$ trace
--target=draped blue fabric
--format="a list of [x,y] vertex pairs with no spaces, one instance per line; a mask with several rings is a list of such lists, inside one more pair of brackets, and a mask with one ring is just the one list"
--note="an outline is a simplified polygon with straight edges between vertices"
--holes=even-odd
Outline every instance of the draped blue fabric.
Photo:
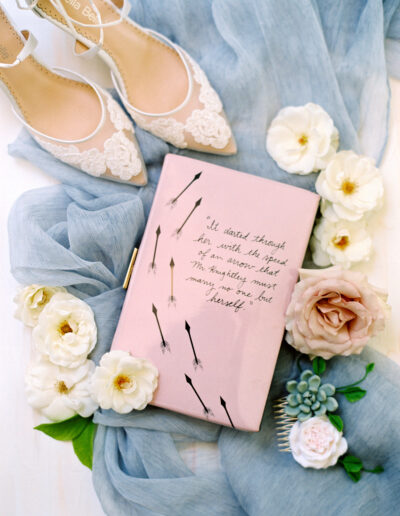
[[[17,201],[9,217],[11,271],[20,282],[67,286],[71,292],[86,300],[94,310],[99,331],[99,341],[92,357],[96,361],[109,349],[125,295],[121,286],[133,246],[139,243],[157,183],[164,155],[169,151],[190,156],[313,190],[316,175],[294,176],[281,171],[265,151],[266,130],[280,107],[314,102],[323,106],[334,120],[341,137],[340,149],[352,149],[380,160],[386,142],[389,101],[388,73],[400,78],[400,0],[171,0],[134,0],[131,15],[140,24],[158,30],[184,47],[202,66],[222,98],[238,144],[239,153],[231,158],[179,151],[138,128],[137,135],[149,170],[150,184],[142,189],[90,177],[50,157],[25,131],[9,149],[12,155],[30,160],[60,181],[60,185],[27,192]],[[225,516],[304,515],[392,515],[399,512],[400,497],[400,369],[392,362],[370,349],[358,357],[330,360],[327,377],[333,384],[344,384],[362,375],[365,363],[375,361],[377,370],[366,379],[367,396],[355,405],[341,399],[341,411],[351,452],[363,458],[368,468],[383,463],[386,472],[381,475],[364,474],[361,482],[355,486],[338,467],[320,471],[302,469],[289,454],[277,452],[270,401],[283,394],[285,380],[295,375],[292,351],[282,347],[260,433],[247,434],[153,408],[123,416],[108,410],[95,414],[99,426],[95,442],[93,481],[107,515]],[[183,462],[175,446],[178,439],[218,443],[221,467],[193,474]]]

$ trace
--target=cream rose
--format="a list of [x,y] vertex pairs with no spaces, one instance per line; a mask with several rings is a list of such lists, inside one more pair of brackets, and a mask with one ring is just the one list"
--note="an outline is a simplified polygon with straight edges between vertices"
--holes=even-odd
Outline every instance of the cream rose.
[[343,437],[343,433],[338,431],[330,422],[326,416],[316,416],[304,422],[296,422],[293,426],[289,435],[289,441],[292,454],[294,459],[302,466],[306,468],[323,469],[327,468],[336,464],[339,457],[346,453],[348,447],[346,439]]
[[312,257],[315,264],[319,266],[325,267],[332,264],[341,266],[348,269],[352,264],[369,260],[372,248],[372,239],[367,231],[365,221],[363,220],[353,222],[345,220],[341,220],[333,222],[323,217],[315,226],[311,242]]
[[61,421],[78,414],[84,417],[90,417],[98,407],[98,404],[92,399],[90,391],[90,380],[95,368],[94,362],[87,360],[80,366],[74,369],[57,366],[43,358],[39,358],[30,365],[25,378],[26,391],[28,402],[32,407],[38,409],[48,418],[54,421]]
[[92,378],[92,384],[91,388],[93,397],[103,409],[112,409],[119,413],[128,413],[134,410],[143,410],[152,400],[153,396],[158,384],[158,369],[147,360],[134,357],[125,351],[116,350],[108,353],[104,354]]
[[26,326],[34,327],[37,323],[39,316],[46,305],[50,301],[54,294],[61,292],[67,292],[65,288],[61,287],[52,287],[33,284],[29,286],[22,288],[18,293],[14,299],[14,302],[18,305],[15,313],[15,317],[21,320]]
[[333,267],[325,270],[301,270],[301,280],[296,285],[286,313],[286,339],[289,344],[302,353],[329,359],[336,355],[342,355],[359,354],[372,336],[384,329],[388,313],[388,307],[386,303],[386,294],[369,284],[365,275],[358,272],[341,270],[340,268]]
[[307,174],[324,169],[335,153],[339,143],[339,137],[338,132],[331,118],[321,106],[311,103],[296,107],[290,106],[281,110],[272,122],[268,130],[266,143],[267,151],[282,169],[290,173]]
[[82,365],[85,361],[88,355],[93,349],[97,340],[97,329],[92,310],[85,302],[68,293],[56,293],[40,315],[37,326],[33,329],[33,339],[37,350],[44,355],[53,363],[60,366],[73,368]]
[[341,151],[334,156],[328,164],[326,169],[319,174],[316,183],[316,190],[325,200],[322,209],[324,216],[334,221],[341,219],[355,221],[361,219],[365,213],[378,207],[381,203],[384,191],[382,177],[372,158],[358,155],[351,151]]

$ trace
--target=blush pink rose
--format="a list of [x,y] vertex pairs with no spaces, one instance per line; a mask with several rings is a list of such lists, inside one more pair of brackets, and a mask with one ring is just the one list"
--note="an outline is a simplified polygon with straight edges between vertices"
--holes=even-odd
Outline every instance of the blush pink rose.
[[386,303],[386,295],[369,284],[365,275],[358,272],[343,270],[336,267],[322,270],[300,270],[300,280],[296,285],[286,315],[287,342],[300,352],[313,356],[319,356],[325,359],[329,359],[336,355],[342,355],[359,354],[372,336],[384,329],[389,308]]

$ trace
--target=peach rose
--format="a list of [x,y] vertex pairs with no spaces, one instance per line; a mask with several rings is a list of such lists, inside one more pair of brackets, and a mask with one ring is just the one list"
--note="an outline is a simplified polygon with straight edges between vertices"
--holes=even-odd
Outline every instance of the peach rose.
[[296,285],[286,313],[286,339],[289,344],[302,353],[329,359],[336,355],[342,355],[359,354],[370,339],[384,328],[389,308],[386,302],[387,295],[369,284],[365,275],[358,272],[343,270],[337,267],[321,270],[300,270],[300,280]]

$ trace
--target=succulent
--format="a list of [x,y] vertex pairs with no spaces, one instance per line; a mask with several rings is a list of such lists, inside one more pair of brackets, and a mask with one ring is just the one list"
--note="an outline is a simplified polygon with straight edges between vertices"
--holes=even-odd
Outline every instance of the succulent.
[[291,417],[296,417],[301,422],[305,421],[313,416],[321,416],[329,412],[333,412],[338,408],[338,404],[336,400],[333,396],[336,390],[334,386],[328,383],[321,385],[321,378],[310,370],[306,370],[301,373],[299,381],[291,380],[287,382],[286,387],[289,393],[286,398],[287,403],[284,409],[286,414]]

